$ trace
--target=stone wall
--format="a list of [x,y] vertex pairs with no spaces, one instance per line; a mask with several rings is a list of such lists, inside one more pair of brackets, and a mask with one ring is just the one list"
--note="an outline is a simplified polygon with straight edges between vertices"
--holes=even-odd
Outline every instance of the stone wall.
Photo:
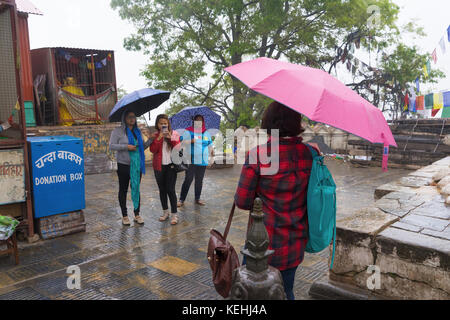
[[[361,299],[377,298],[410,299],[450,299],[450,207],[445,204],[445,196],[431,178],[438,172],[450,168],[450,156],[427,167],[423,168],[396,182],[379,187],[375,194],[376,200],[375,207],[361,210],[337,222],[337,237],[334,267],[330,272],[328,283],[318,283],[313,286],[310,293],[321,297],[336,296],[336,292],[340,292],[342,297],[355,297],[355,291]],[[380,270],[379,288],[370,288],[367,281],[374,273],[369,271],[372,265]]]
[[305,131],[302,136],[306,142],[312,139],[316,136],[322,136],[326,144],[338,154],[348,154],[352,150],[356,150],[356,148],[348,144],[349,139],[352,140],[360,140],[360,138],[338,129],[321,124],[320,123],[313,126],[308,125],[307,123],[302,123]]
[[[85,169],[85,174],[98,174],[110,172],[116,168],[115,155],[109,148],[109,140],[112,131],[120,125],[116,123],[110,124],[63,127],[58,126],[27,128],[27,136],[54,136],[67,135],[82,138],[84,143]],[[147,149],[146,154],[146,160],[150,163],[153,155]],[[145,142],[147,138],[143,136]]]

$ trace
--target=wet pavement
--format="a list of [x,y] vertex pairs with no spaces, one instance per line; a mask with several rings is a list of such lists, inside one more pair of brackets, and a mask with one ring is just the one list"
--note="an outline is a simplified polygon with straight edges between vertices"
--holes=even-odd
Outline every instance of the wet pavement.
[[[0,300],[19,299],[123,299],[152,300],[156,299],[209,300],[221,298],[214,290],[206,254],[209,232],[213,228],[224,231],[240,172],[240,165],[232,168],[207,171],[204,183],[203,199],[207,201],[206,207],[199,207],[193,204],[193,184],[185,206],[179,213],[180,223],[175,227],[166,222],[157,221],[162,212],[156,183],[152,169],[143,179],[141,213],[146,225],[123,227],[117,199],[118,186],[116,174],[91,175],[86,177],[86,207],[84,211],[87,224],[87,232],[39,242],[31,245],[20,243],[20,266],[15,266],[11,257],[0,256]],[[374,203],[374,191],[378,186],[398,179],[410,173],[406,170],[393,169],[384,174],[380,168],[355,168],[348,163],[329,159],[327,163],[338,187],[338,219],[351,214],[354,210],[369,206]],[[307,254],[297,272],[294,290],[297,299],[310,299],[308,292],[312,283],[327,277],[328,259],[328,249],[319,254]],[[237,210],[228,239],[239,252],[244,244],[248,218],[248,212]],[[69,275],[66,268],[79,265],[81,273],[81,289],[68,289],[67,282]],[[184,174],[178,174],[177,193],[181,188]],[[132,204],[129,196],[128,204],[130,213]]]

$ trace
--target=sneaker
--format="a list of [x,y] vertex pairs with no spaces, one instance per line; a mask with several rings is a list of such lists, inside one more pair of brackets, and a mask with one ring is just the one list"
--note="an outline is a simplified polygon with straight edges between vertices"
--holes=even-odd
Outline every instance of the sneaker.
[[126,217],[123,217],[122,220],[123,225],[128,226],[132,225],[131,224],[129,219],[127,215]]
[[139,224],[141,225],[144,224],[144,221],[142,217],[140,216],[135,216],[134,221]]
[[196,204],[201,206],[205,206],[206,204],[204,201],[200,200],[196,200],[195,202]]

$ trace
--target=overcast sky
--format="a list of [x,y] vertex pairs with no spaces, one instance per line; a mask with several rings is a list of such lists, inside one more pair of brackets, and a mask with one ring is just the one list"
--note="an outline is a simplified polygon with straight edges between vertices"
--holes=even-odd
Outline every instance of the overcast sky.
[[[146,81],[140,74],[147,61],[146,57],[140,53],[126,51],[123,47],[123,39],[133,32],[133,26],[120,19],[116,11],[111,9],[109,0],[30,0],[43,12],[43,16],[30,16],[29,21],[31,48],[52,47],[71,47],[114,50],[116,59],[116,74],[118,86],[130,92],[146,86]],[[403,39],[411,43],[415,43],[425,52],[431,53],[437,47],[438,59],[437,66],[432,61],[432,67],[438,67],[449,76],[436,85],[423,88],[427,91],[450,90],[450,43],[446,40],[447,52],[444,57],[439,46],[439,41],[446,33],[447,28],[450,24],[450,0],[394,0],[402,9],[400,15],[400,24],[404,24],[412,20],[424,27],[427,37],[420,39]],[[151,113],[154,120],[157,114],[163,112],[167,106],[167,103]]]

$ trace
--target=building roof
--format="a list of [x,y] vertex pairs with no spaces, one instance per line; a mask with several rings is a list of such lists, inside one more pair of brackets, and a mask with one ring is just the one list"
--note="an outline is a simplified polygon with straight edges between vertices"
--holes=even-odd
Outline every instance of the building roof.
[[28,0],[16,0],[17,11],[21,13],[33,14],[38,15],[43,15],[43,13],[37,8]]

